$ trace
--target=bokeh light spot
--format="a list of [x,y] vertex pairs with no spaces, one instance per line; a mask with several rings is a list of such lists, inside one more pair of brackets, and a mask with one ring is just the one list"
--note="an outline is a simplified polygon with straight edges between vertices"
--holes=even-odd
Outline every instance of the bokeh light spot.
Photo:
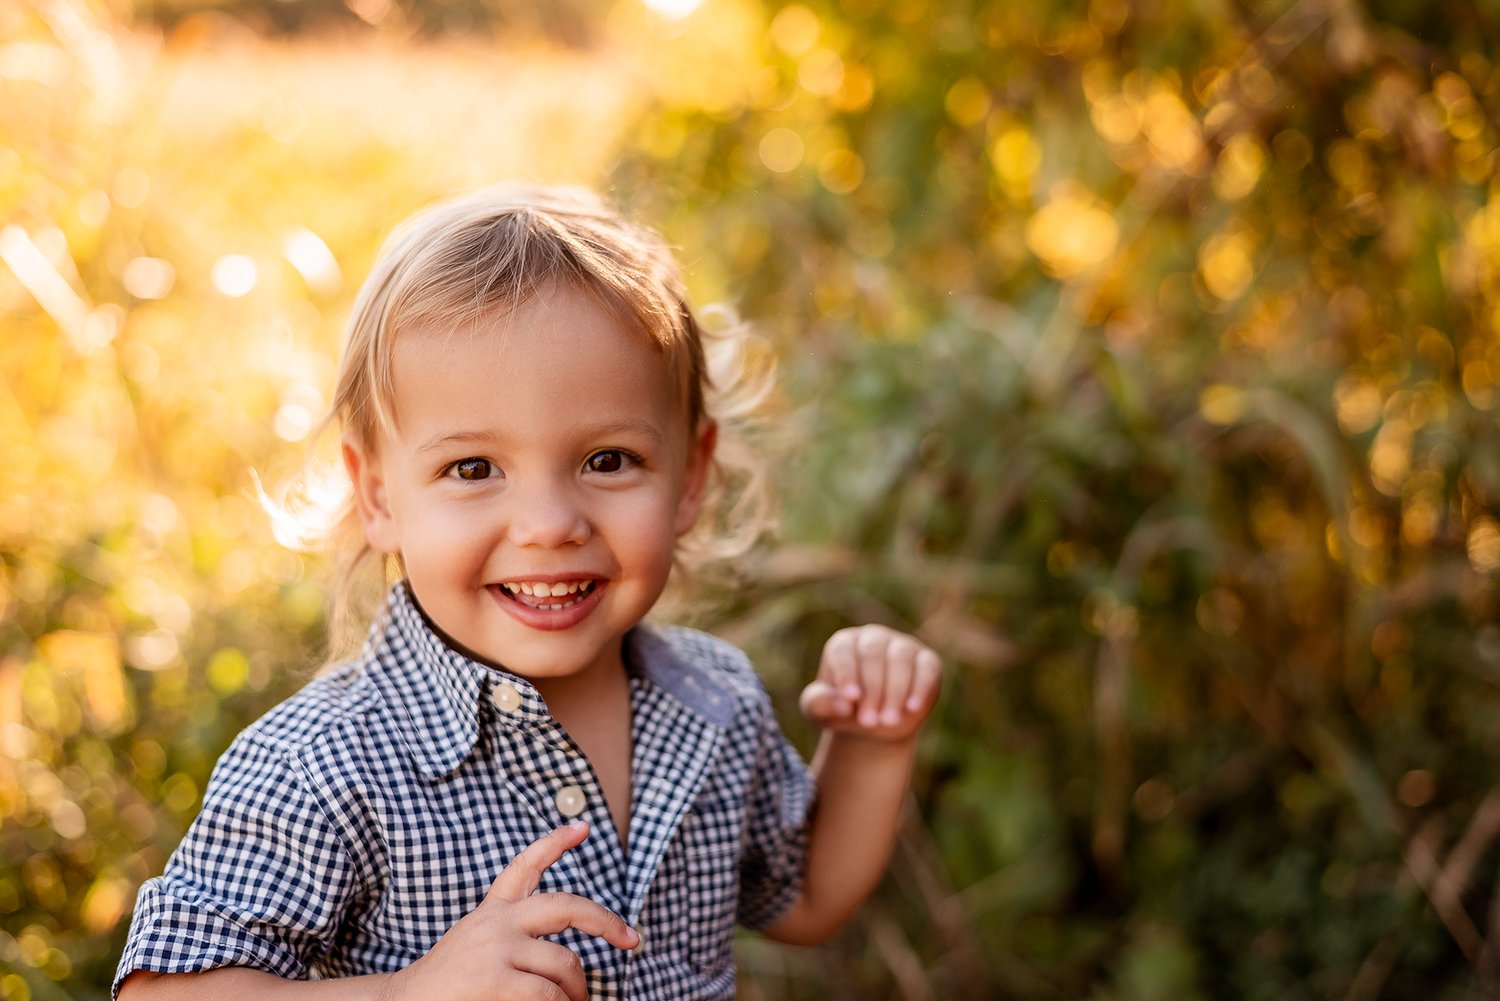
[[1064,185],[1061,191],[1030,219],[1026,227],[1026,242],[1048,272],[1060,278],[1071,278],[1106,261],[1114,252],[1120,236],[1119,227],[1111,214],[1096,204],[1090,194],[1071,185]]
[[793,3],[783,7],[772,20],[769,31],[773,43],[783,52],[790,56],[797,57],[808,51],[817,40],[820,30],[818,15],[805,5]]
[[1200,395],[1199,402],[1200,413],[1209,423],[1221,426],[1231,425],[1241,420],[1245,412],[1245,404],[1244,393],[1236,387],[1224,385],[1214,385],[1204,389]]
[[989,151],[990,161],[1000,179],[1012,193],[1018,196],[1024,194],[1042,163],[1042,149],[1025,126],[1015,125],[1003,130],[991,144]]
[[786,173],[796,169],[801,163],[805,154],[805,142],[799,134],[790,128],[778,127],[768,131],[759,144],[759,154],[764,166],[777,173]]
[[847,194],[857,189],[864,178],[864,163],[858,155],[847,149],[837,149],[829,152],[819,161],[819,179],[830,192],[837,194]]
[[212,268],[211,279],[213,285],[221,294],[233,298],[239,298],[249,294],[255,287],[259,278],[259,272],[256,264],[249,256],[233,254],[223,256],[216,261]]
[[798,66],[798,83],[808,92],[822,96],[831,95],[838,91],[843,82],[844,66],[842,58],[835,52],[826,48],[814,48],[803,57]]
[[166,297],[175,283],[176,271],[169,261],[153,257],[136,257],[127,263],[121,275],[122,282],[127,292],[137,299],[150,300],[159,300]]
[[988,88],[977,77],[969,76],[956,81],[945,95],[945,108],[949,116],[956,124],[967,127],[975,125],[984,120],[991,106],[991,98]]
[[1265,151],[1257,137],[1249,134],[1240,134],[1231,139],[1220,153],[1213,177],[1213,185],[1216,193],[1227,200],[1239,200],[1250,194],[1257,185],[1265,169],[1266,161]]
[[1226,302],[1239,298],[1249,287],[1254,277],[1255,271],[1251,255],[1250,238],[1244,232],[1233,231],[1210,238],[1199,251],[1199,268],[1205,285],[1214,296]]

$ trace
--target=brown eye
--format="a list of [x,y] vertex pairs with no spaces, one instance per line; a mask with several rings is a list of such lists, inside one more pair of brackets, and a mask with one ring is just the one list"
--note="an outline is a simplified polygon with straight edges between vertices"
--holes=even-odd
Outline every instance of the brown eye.
[[603,473],[612,473],[619,472],[624,466],[626,461],[623,453],[618,450],[603,450],[590,456],[585,464],[590,472]]
[[458,478],[466,480],[482,480],[488,478],[492,473],[492,464],[487,460],[474,458],[462,460],[454,464],[451,468],[451,473]]

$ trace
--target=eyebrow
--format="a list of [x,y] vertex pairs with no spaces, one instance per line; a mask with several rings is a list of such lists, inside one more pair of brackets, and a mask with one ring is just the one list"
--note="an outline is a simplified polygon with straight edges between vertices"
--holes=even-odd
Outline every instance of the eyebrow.
[[[590,438],[620,434],[636,434],[650,439],[655,443],[663,442],[664,436],[653,423],[641,420],[626,419],[619,421],[603,422],[586,426],[581,429],[581,434]],[[486,444],[493,442],[496,436],[482,431],[458,431],[434,437],[419,445],[416,452],[423,453],[445,449],[455,445]]]
[[456,444],[474,444],[483,443],[491,440],[490,436],[478,431],[463,431],[438,436],[430,439],[421,444],[416,451],[422,453],[443,449]]

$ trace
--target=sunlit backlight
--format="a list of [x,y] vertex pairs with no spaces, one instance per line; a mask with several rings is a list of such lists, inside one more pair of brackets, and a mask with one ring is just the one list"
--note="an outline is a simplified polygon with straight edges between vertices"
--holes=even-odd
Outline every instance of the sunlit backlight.
[[342,285],[342,273],[333,254],[324,241],[316,234],[304,228],[298,228],[287,235],[284,244],[284,253],[287,259],[306,280],[310,288],[322,294],[335,294]]
[[308,468],[298,480],[278,489],[275,497],[266,491],[258,473],[252,470],[251,474],[260,507],[270,518],[273,537],[282,546],[295,552],[312,552],[324,545],[332,533],[348,502],[350,493],[347,479],[337,467],[315,465]]
[[213,266],[211,274],[212,285],[222,294],[232,298],[243,297],[253,290],[259,279],[258,269],[254,261],[246,255],[233,254],[224,256],[218,259]]
[[672,20],[678,20],[688,17],[701,6],[703,0],[643,0],[644,5],[653,12],[665,18]]
[[59,87],[67,81],[71,67],[66,52],[60,47],[41,43],[27,42],[14,42],[0,48],[0,78],[12,80],[23,80],[35,82],[48,87]]
[[89,312],[87,304],[51,262],[28,233],[19,226],[9,224],[0,233],[0,259],[9,266],[21,284],[62,329],[71,333],[80,329]]

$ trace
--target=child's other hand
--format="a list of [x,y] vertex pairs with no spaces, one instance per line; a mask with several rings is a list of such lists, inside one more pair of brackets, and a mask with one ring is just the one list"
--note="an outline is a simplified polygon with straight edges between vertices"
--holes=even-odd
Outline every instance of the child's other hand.
[[804,689],[800,701],[803,712],[811,721],[834,731],[893,741],[912,737],[928,715],[936,699],[940,684],[941,662],[932,650],[911,636],[880,625],[867,625],[839,630],[825,644],[817,678]]
[[425,956],[393,976],[386,997],[401,1001],[465,1001],[469,999],[530,1001],[534,999],[588,1001],[586,979],[578,955],[561,945],[539,939],[571,927],[625,950],[638,945],[638,934],[615,914],[592,900],[569,894],[535,894],[544,871],[587,837],[588,826],[576,821],[533,842],[504,868],[479,906],[452,926]]

